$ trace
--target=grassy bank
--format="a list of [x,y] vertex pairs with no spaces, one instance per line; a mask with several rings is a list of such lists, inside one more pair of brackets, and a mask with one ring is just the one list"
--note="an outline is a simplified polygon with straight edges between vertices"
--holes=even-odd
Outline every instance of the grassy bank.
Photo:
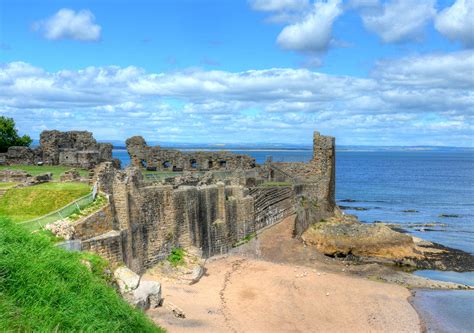
[[5,332],[163,332],[157,327],[141,312],[133,309],[108,285],[101,271],[101,260],[96,257],[91,261],[94,267],[90,270],[80,261],[84,259],[84,254],[76,252],[67,252],[52,245],[51,240],[41,234],[31,234],[19,226],[4,218],[0,218],[0,331]]
[[45,215],[50,212],[54,211],[83,196],[90,192],[90,188],[87,184],[79,183],[46,183],[29,187],[9,189],[0,200],[0,216],[7,217],[16,222],[24,221]]
[[[0,166],[0,170],[22,170],[27,172],[33,176],[47,172],[51,172],[53,176],[53,180],[59,180],[60,174],[68,170],[72,169],[72,167],[64,166],[39,166],[17,165],[13,165],[9,166]],[[77,169],[83,178],[88,176],[88,171],[84,169]]]

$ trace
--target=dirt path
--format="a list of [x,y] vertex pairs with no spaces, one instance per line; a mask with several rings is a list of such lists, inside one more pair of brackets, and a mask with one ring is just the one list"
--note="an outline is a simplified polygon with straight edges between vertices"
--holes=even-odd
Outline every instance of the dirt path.
[[[286,233],[289,226],[282,224],[279,231],[280,238],[266,237],[265,233],[248,245],[248,252],[257,245],[260,250],[258,257],[272,256],[272,262],[236,255],[231,255],[208,262],[206,275],[197,284],[191,285],[181,284],[173,280],[162,280],[165,306],[148,312],[151,318],[171,332],[416,332],[420,330],[418,316],[407,300],[410,295],[409,291],[403,287],[368,280],[347,275],[339,270],[342,266],[328,264],[309,249],[303,247],[300,242],[292,244]],[[167,303],[177,306],[184,311],[186,318],[176,318],[168,308]],[[295,264],[287,263],[287,255],[291,255],[295,260]],[[146,279],[153,279],[153,275],[147,275]]]

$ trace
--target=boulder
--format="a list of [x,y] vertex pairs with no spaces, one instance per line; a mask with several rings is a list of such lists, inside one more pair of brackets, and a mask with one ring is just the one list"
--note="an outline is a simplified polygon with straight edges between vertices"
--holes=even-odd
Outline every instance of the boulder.
[[129,304],[138,309],[144,310],[148,310],[150,308],[155,308],[161,305],[162,301],[161,294],[161,283],[154,281],[141,281],[138,287],[131,291],[124,294],[123,295],[124,298]]
[[134,290],[139,286],[140,280],[140,276],[128,268],[124,266],[117,268],[114,272],[114,276],[119,287],[121,293],[123,294]]
[[190,284],[194,284],[198,282],[204,274],[205,272],[205,270],[203,266],[199,265],[195,267],[194,266],[192,273]]

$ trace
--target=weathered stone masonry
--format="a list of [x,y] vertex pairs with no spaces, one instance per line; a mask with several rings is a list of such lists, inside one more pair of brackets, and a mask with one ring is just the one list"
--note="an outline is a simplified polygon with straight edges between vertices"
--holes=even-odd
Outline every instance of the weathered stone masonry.
[[195,186],[183,185],[168,185],[144,181],[140,168],[129,168],[125,170],[115,170],[110,163],[102,164],[96,171],[96,177],[102,190],[110,195],[110,209],[114,217],[113,221],[108,220],[111,230],[83,241],[84,247],[97,252],[114,262],[123,262],[134,271],[141,272],[166,258],[173,247],[181,247],[198,251],[205,257],[225,253],[243,238],[265,227],[279,222],[286,217],[296,213],[295,235],[300,235],[310,223],[332,215],[334,211],[334,139],[315,133],[314,140],[315,145],[313,160],[308,163],[277,163],[264,166],[257,166],[259,175],[266,180],[288,181],[288,186],[255,186],[255,179],[250,183],[248,179],[216,180],[208,185]]
[[144,167],[149,169],[165,171],[181,170],[230,170],[241,169],[245,170],[255,168],[256,164],[254,159],[246,155],[233,154],[225,151],[219,152],[206,152],[202,151],[196,152],[182,152],[178,150],[170,149],[164,149],[159,146],[148,146],[142,136],[135,136],[126,140],[126,147],[131,159],[131,164],[136,167]]
[[78,131],[62,132],[53,130],[51,131],[43,131],[40,136],[40,146],[35,148],[23,147],[10,147],[6,153],[0,154],[0,162],[9,165],[19,164],[26,165],[35,165],[41,163],[47,165],[61,165],[84,168],[92,168],[102,162],[112,161],[112,144],[106,143],[98,143],[93,137],[91,132],[83,131]]

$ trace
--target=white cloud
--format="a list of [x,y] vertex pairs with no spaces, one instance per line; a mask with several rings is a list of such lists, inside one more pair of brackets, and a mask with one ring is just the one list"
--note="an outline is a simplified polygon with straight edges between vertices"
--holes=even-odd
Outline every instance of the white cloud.
[[95,17],[89,10],[81,10],[76,12],[73,10],[65,8],[59,10],[56,14],[49,18],[34,23],[33,28],[41,32],[45,38],[52,40],[69,39],[83,41],[98,41],[100,38],[101,30],[101,26],[94,23]]
[[428,22],[433,19],[436,13],[435,7],[435,0],[428,0],[424,1],[414,0],[392,0],[376,7],[370,7],[370,10],[362,10],[361,15],[364,24],[367,29],[379,35],[383,41],[387,43],[419,40],[422,38],[424,29]]
[[278,44],[283,48],[291,50],[307,52],[322,52],[326,51],[332,38],[332,27],[335,20],[342,12],[341,0],[330,0],[327,2],[316,1],[313,6],[312,10],[299,22],[287,26],[282,30],[277,39]]
[[44,128],[73,129],[86,129],[99,133],[108,133],[104,139],[124,138],[138,133],[152,140],[200,142],[239,141],[281,141],[308,142],[314,129],[337,136],[347,144],[424,144],[433,143],[473,145],[472,134],[474,127],[474,78],[471,74],[474,67],[474,51],[466,50],[448,54],[434,54],[378,63],[369,78],[330,75],[303,69],[279,68],[238,72],[194,70],[166,73],[149,73],[137,67],[90,67],[80,70],[68,70],[49,72],[25,63],[17,62],[0,65],[0,113],[15,117],[20,128],[35,136]]
[[449,39],[461,41],[466,47],[474,47],[474,0],[456,0],[456,2],[450,7],[443,10],[436,16],[435,23],[435,28]]

